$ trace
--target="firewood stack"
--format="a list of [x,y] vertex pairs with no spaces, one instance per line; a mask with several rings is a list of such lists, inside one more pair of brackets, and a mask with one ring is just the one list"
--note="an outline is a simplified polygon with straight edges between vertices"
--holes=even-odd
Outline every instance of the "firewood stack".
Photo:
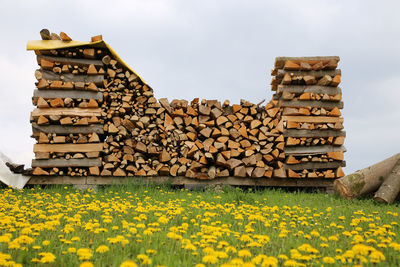
[[279,100],[278,104],[282,109],[282,118],[284,127],[285,147],[285,168],[287,172],[287,177],[294,178],[335,178],[344,176],[342,168],[346,164],[343,160],[345,132],[343,130],[343,119],[340,111],[343,107],[341,90],[338,86],[341,80],[341,71],[337,67],[340,57],[278,57],[275,61],[275,67],[272,71],[272,80],[271,84],[272,90],[276,92],[272,99]]
[[[35,159],[32,161],[33,175],[65,175],[78,176],[89,175],[88,167],[97,168],[102,162],[100,157],[103,150],[103,143],[104,133],[103,126],[105,119],[102,109],[105,75],[107,69],[101,59],[108,53],[103,49],[96,49],[89,47],[79,47],[75,48],[48,50],[35,50],[40,69],[35,71],[35,76],[38,81],[33,96],[33,104],[37,107],[31,114],[33,137],[38,141],[34,146]],[[60,34],[64,39],[66,34]]]
[[64,45],[72,40],[65,34],[55,35],[45,31],[41,38],[55,40],[55,49],[47,49],[43,42],[35,52],[40,69],[35,72],[37,81],[32,103],[37,107],[31,114],[33,137],[38,141],[34,146],[35,158],[32,162],[33,175],[106,176],[184,176],[197,179],[211,179],[230,176],[259,178],[264,177],[296,178],[305,177],[342,177],[344,132],[339,110],[342,106],[340,89],[336,86],[340,83],[340,70],[336,70],[338,58],[277,59],[273,73],[275,77],[272,83],[273,90],[277,91],[273,100],[264,105],[251,103],[242,99],[240,104],[231,105],[229,101],[205,100],[194,99],[190,102],[183,100],[156,99],[152,89],[131,69],[114,52],[99,36],[93,37],[91,43],[71,45]]

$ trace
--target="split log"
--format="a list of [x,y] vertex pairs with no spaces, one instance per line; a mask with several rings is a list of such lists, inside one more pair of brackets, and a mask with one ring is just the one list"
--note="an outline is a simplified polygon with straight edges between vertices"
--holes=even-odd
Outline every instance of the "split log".
[[384,178],[388,176],[400,158],[400,153],[373,165],[341,178],[334,181],[334,186],[335,192],[339,194],[342,197],[349,199],[353,199],[366,194],[371,193],[377,190],[384,180]]
[[400,161],[399,159],[394,167],[377,191],[374,196],[374,200],[378,202],[392,204],[396,198],[399,194],[400,190]]

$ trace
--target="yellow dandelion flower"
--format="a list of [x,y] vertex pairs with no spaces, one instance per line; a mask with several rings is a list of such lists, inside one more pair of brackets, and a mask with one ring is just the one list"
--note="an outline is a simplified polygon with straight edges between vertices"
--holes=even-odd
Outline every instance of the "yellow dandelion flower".
[[334,264],[335,263],[335,259],[331,257],[324,257],[323,259],[323,263],[330,264]]
[[152,249],[147,249],[146,252],[148,254],[155,254],[156,252],[156,250]]
[[91,262],[87,261],[86,261],[82,263],[78,266],[81,267],[94,267],[94,266]]
[[246,249],[243,249],[238,251],[238,256],[242,258],[249,257],[253,256],[252,255],[250,251]]
[[76,236],[75,236],[71,238],[71,241],[80,241],[80,237]]
[[96,252],[100,253],[104,253],[109,251],[109,248],[105,245],[100,245],[96,250]]
[[76,252],[79,257],[80,260],[89,260],[92,256],[92,254],[91,249],[87,248],[81,248],[76,251],[78,252]]
[[134,261],[130,260],[125,260],[127,261],[122,262],[120,266],[121,267],[137,267],[137,265]]
[[383,253],[377,250],[376,250],[372,252],[371,253],[369,256],[371,260],[371,262],[376,263],[378,263],[382,261],[385,261],[386,259]]
[[296,267],[299,266],[299,263],[294,260],[286,260],[283,265],[284,266],[292,267]]
[[47,263],[54,262],[54,261],[56,258],[57,257],[53,254],[49,252],[42,252],[38,254],[40,255],[38,256],[41,256],[40,262],[43,263]]
[[204,257],[203,255],[202,261],[205,263],[209,263],[214,264],[218,262],[218,258],[214,255],[205,255]]
[[67,252],[70,253],[76,253],[76,248],[75,247],[71,247],[67,249]]
[[43,246],[48,246],[50,243],[50,241],[48,240],[44,240],[42,243]]
[[287,255],[283,254],[279,254],[281,255],[278,255],[278,259],[284,260],[288,260],[289,259]]
[[147,255],[143,254],[139,254],[138,256],[137,254],[137,258],[141,260],[142,260],[142,264],[146,264],[150,265],[152,262],[152,261]]

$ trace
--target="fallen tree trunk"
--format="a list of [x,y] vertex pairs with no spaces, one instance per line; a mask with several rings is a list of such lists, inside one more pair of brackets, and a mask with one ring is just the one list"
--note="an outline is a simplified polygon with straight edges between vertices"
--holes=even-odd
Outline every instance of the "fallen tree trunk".
[[364,169],[360,170],[356,172],[334,181],[334,186],[335,192],[339,194],[342,197],[349,199],[357,198],[357,197],[373,192],[378,189],[384,180],[385,177],[387,177],[396,164],[399,159],[400,161],[400,153]]
[[389,175],[384,181],[376,193],[375,192],[374,200],[378,202],[385,203],[383,202],[390,204],[394,202],[400,191],[400,160],[399,160]]

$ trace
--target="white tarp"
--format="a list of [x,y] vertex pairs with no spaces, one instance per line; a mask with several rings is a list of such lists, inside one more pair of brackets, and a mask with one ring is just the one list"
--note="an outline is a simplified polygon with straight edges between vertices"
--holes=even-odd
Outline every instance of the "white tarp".
[[21,174],[16,174],[10,171],[10,169],[6,166],[6,162],[12,162],[7,156],[0,152],[0,181],[5,184],[15,189],[22,189],[26,184],[29,181],[30,177],[25,176]]

